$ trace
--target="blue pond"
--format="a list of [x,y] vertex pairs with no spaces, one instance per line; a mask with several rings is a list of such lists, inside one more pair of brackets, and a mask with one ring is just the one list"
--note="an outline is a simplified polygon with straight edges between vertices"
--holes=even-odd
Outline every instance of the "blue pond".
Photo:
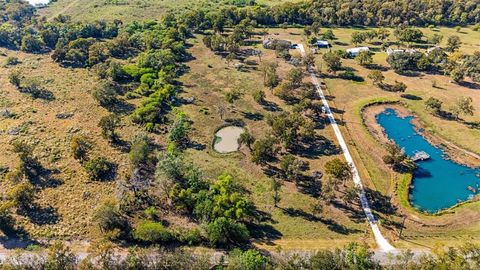
[[441,149],[433,146],[422,136],[415,130],[413,124],[411,123],[412,117],[402,117],[398,116],[395,110],[389,108],[377,116],[377,121],[384,129],[388,138],[394,141],[404,149],[407,155],[413,156],[416,151],[424,151],[430,155],[430,160],[416,162],[418,166],[414,173],[410,198],[411,204],[419,210],[431,213],[453,206],[459,202],[468,200],[477,194],[470,189],[480,190],[480,169],[472,169],[449,160],[445,159],[446,155]]

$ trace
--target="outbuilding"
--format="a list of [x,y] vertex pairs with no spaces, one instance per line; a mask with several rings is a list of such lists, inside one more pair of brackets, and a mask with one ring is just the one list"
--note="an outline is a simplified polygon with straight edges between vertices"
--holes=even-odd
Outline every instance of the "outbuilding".
[[318,40],[314,45],[319,48],[330,48],[330,45],[328,41],[322,40]]
[[346,50],[346,51],[349,55],[353,57],[357,56],[360,52],[368,52],[370,51],[369,47],[357,47],[355,48],[351,48]]

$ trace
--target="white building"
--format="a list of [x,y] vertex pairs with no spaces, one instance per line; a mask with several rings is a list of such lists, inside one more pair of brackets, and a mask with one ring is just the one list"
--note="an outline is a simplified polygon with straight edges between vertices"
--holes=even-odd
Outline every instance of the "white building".
[[365,51],[366,52],[370,52],[369,47],[358,47],[354,48],[351,48],[346,50],[346,51],[350,56],[354,57],[356,56],[361,52]]

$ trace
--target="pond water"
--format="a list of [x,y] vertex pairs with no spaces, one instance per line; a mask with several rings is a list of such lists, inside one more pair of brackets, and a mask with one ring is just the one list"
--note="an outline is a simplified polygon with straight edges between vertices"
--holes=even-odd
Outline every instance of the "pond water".
[[221,153],[227,153],[234,152],[238,150],[240,146],[238,142],[240,135],[244,132],[244,128],[235,126],[227,126],[217,131],[215,135],[214,150]]
[[384,129],[388,138],[393,140],[405,150],[406,154],[413,156],[416,151],[424,151],[430,155],[430,160],[416,162],[418,167],[414,172],[410,197],[411,204],[418,209],[426,212],[433,213],[443,209],[451,207],[460,202],[468,200],[477,194],[480,194],[480,169],[472,169],[449,160],[447,156],[443,150],[432,145],[422,136],[415,130],[413,124],[411,123],[412,117],[399,117],[394,109],[387,109],[377,116],[377,121]]

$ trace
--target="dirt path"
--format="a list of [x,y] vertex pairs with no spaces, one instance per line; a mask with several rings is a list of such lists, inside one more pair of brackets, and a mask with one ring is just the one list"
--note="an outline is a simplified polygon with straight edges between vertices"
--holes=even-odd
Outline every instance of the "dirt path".
[[[356,186],[358,187],[360,200],[362,207],[375,237],[376,242],[380,251],[390,253],[396,252],[397,251],[385,238],[382,234],[378,226],[377,221],[372,212],[368,202],[358,170],[350,153],[346,143],[327,101],[317,78],[314,72],[310,69],[310,75],[312,83],[314,84],[321,99],[327,115],[346,160],[352,167],[353,180]],[[302,56],[306,56],[305,50],[302,44],[298,44],[298,48]]]

